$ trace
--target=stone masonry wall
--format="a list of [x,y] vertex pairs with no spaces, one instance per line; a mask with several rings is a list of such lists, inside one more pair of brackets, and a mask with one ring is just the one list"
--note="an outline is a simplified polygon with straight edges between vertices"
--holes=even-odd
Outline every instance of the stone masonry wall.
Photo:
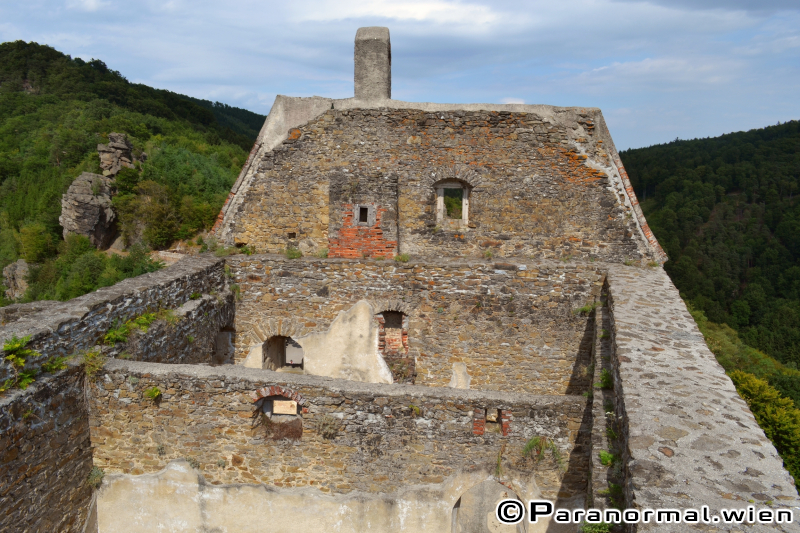
[[[538,396],[349,382],[233,366],[207,367],[156,364],[116,360],[109,363],[92,388],[92,442],[95,464],[110,472],[137,474],[160,471],[171,460],[184,457],[194,461],[209,483],[260,483],[280,487],[317,487],[322,493],[391,493],[412,485],[440,483],[454,474],[476,468],[495,470],[500,455],[502,472],[533,475],[545,498],[580,498],[585,493],[588,458],[585,443],[588,425],[584,417],[587,402],[583,396]],[[255,398],[280,394],[299,401],[302,411],[302,436],[297,440],[265,438],[262,430],[250,427]],[[564,469],[545,463],[535,465],[520,453],[526,441],[535,435],[552,438],[564,455]],[[320,419],[334,420],[335,436],[325,439],[317,429]],[[164,393],[158,405],[143,395],[145,389],[157,385]],[[486,410],[501,411],[503,423],[476,423],[484,420]]]
[[[495,255],[538,258],[593,257],[615,262],[646,257],[648,246],[636,226],[635,215],[623,194],[610,183],[613,165],[601,141],[594,142],[593,109],[578,115],[568,139],[567,127],[533,113],[501,111],[448,111],[424,112],[415,109],[332,110],[290,132],[283,144],[261,155],[244,197],[237,204],[232,233],[235,243],[254,245],[258,251],[277,252],[299,242],[309,253],[342,244],[338,234],[345,217],[344,199],[358,195],[390,210],[397,204],[399,251],[418,256],[480,256],[489,248]],[[470,189],[469,225],[453,231],[436,227],[434,184],[444,179],[457,179]]]
[[82,532],[92,498],[92,490],[86,481],[92,467],[92,452],[90,444],[89,422],[84,403],[83,390],[83,371],[73,367],[53,376],[40,378],[25,391],[10,391],[0,398],[0,511],[0,532],[44,532],[75,533]]
[[453,375],[453,363],[465,363],[474,389],[514,391],[541,394],[579,394],[588,389],[590,377],[586,372],[591,348],[592,326],[588,318],[574,312],[594,299],[601,289],[603,266],[543,262],[439,261],[399,263],[392,261],[316,259],[289,260],[275,255],[233,256],[228,259],[231,274],[241,289],[242,299],[237,305],[236,320],[237,363],[242,361],[252,346],[265,342],[268,335],[281,334],[296,338],[327,329],[338,313],[365,299],[372,303],[375,314],[401,306],[407,316],[409,356],[416,359],[416,385],[447,387]]
[[[330,174],[330,218],[328,234],[329,242],[329,257],[361,258],[365,256],[384,256],[392,258],[397,254],[398,239],[397,180],[395,176],[386,176],[381,172],[356,174],[342,171]],[[362,207],[366,208],[369,216],[366,222],[359,222],[359,211]]]
[[[609,270],[607,279],[611,313],[612,361],[614,373],[615,414],[620,432],[626,506],[641,508],[684,508],[708,505],[713,514],[723,508],[745,508],[752,503],[757,507],[798,507],[799,499],[792,478],[784,468],[781,459],[707,346],[691,315],[663,269],[646,269],[618,266]],[[748,526],[747,531],[800,531],[796,524]],[[640,524],[635,531],[675,531],[669,525]],[[715,524],[716,531],[740,531],[742,526]],[[706,531],[709,526],[701,523],[696,529]],[[693,529],[690,525],[682,525],[683,530]]]
[[[223,260],[208,255],[186,258],[163,270],[124,280],[114,285],[65,302],[59,302],[43,306],[39,312],[27,313],[0,328],[0,342],[15,335],[21,338],[30,334],[31,340],[28,346],[46,356],[29,361],[29,369],[41,364],[49,357],[56,355],[65,356],[93,346],[102,340],[106,332],[116,325],[141,314],[162,309],[175,309],[188,301],[193,293],[208,294],[225,290],[226,284]],[[5,380],[11,373],[8,361],[0,360],[0,381]]]
[[151,324],[147,331],[134,330],[126,343],[117,343],[112,351],[117,356],[123,354],[132,360],[165,363],[195,364],[200,363],[233,363],[233,353],[220,352],[216,343],[216,338],[220,331],[226,328],[233,330],[235,311],[234,295],[226,288],[224,292],[213,295],[204,295],[195,300],[191,300],[176,309],[169,320],[161,319]]

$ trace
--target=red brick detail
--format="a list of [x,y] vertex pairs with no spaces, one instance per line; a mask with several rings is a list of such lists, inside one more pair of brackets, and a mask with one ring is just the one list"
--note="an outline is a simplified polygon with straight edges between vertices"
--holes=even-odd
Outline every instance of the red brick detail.
[[475,409],[473,417],[473,435],[484,435],[485,431],[485,423],[486,425],[485,416],[485,411],[482,409]]
[[282,396],[295,401],[302,407],[307,401],[298,393],[292,390],[281,387],[282,386],[272,385],[274,386],[264,387],[253,391],[250,395],[254,403],[255,402],[265,397],[274,396]]
[[385,319],[382,313],[375,316],[378,326],[378,349],[380,354],[384,356],[394,356],[407,354],[409,349],[408,334],[408,317],[402,313],[402,329],[390,328],[385,328]]
[[507,437],[511,432],[511,422],[513,419],[512,412],[505,410],[501,410],[500,412],[502,435]]
[[383,256],[388,258],[395,257],[397,250],[397,241],[385,240],[381,226],[381,219],[387,209],[376,205],[376,220],[373,226],[360,225],[355,222],[354,204],[344,204],[342,226],[338,232],[338,238],[330,239],[328,257],[349,258],[353,259],[365,257]]

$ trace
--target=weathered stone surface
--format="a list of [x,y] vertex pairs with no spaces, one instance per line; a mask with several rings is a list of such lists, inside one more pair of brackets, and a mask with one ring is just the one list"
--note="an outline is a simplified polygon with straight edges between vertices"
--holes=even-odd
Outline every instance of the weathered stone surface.
[[89,423],[83,396],[83,374],[77,367],[61,371],[57,376],[41,376],[25,391],[10,391],[0,398],[0,510],[0,532],[52,532],[81,533],[92,497],[92,490],[85,481],[92,468],[92,452],[89,433]]
[[[643,508],[684,508],[708,504],[713,514],[724,508],[746,508],[748,503],[770,501],[773,508],[796,508],[799,500],[792,478],[784,468],[781,459],[707,346],[692,317],[663,269],[643,269],[618,266],[609,270],[607,280],[612,319],[614,393],[617,419],[621,421],[621,438],[623,443],[624,487],[628,506]],[[800,531],[796,524],[747,526],[747,531]],[[678,531],[672,525],[639,524],[638,531]],[[718,531],[740,531],[741,526],[717,524]]]
[[125,134],[112,132],[108,134],[109,144],[98,144],[97,148],[100,158],[100,165],[104,176],[112,177],[116,176],[123,167],[134,168],[133,162],[136,160],[132,154],[132,147]]
[[[259,251],[276,252],[303,242],[307,249],[327,248],[333,257],[391,256],[397,251],[419,257],[463,256],[480,257],[488,250],[505,257],[569,258],[596,258],[607,261],[660,259],[660,248],[646,240],[633,204],[627,198],[621,174],[604,148],[609,143],[590,133],[602,118],[597,110],[575,109],[559,114],[558,121],[541,113],[461,110],[427,112],[416,109],[334,109],[292,130],[282,144],[267,152],[259,151],[234,199],[236,215],[217,230],[225,241],[254,245]],[[437,223],[435,187],[443,180],[455,180],[469,188],[469,223],[462,228]],[[374,210],[363,223],[357,221],[359,206]],[[578,131],[592,141],[585,145],[568,139]],[[421,144],[407,144],[408,135],[418,135]],[[591,162],[582,153],[591,154]]]
[[[95,464],[111,472],[134,474],[158,472],[171,460],[183,457],[196,459],[205,478],[212,483],[259,483],[279,487],[313,487],[324,493],[392,493],[414,485],[438,484],[462,471],[474,469],[495,472],[499,453],[503,460],[501,480],[532,477],[544,497],[581,500],[585,490],[588,457],[586,447],[575,447],[583,429],[584,396],[541,396],[390,384],[374,384],[250,369],[237,365],[212,366],[172,365],[116,360],[109,362],[92,387],[91,422]],[[292,392],[293,399],[301,399],[303,431],[299,441],[265,439],[263,428],[253,428],[251,418],[258,389],[273,387]],[[562,477],[553,465],[535,465],[519,453],[526,441],[536,434],[552,438],[564,455],[567,473]],[[473,432],[473,417],[488,408],[510,414],[507,434],[488,431],[479,436]],[[317,432],[317,419],[328,416],[340,423],[334,438],[325,438]],[[159,387],[164,396],[157,405],[143,393],[152,386]]]
[[89,238],[94,245],[100,249],[107,249],[113,242],[116,236],[116,216],[111,203],[111,180],[101,175],[85,172],[76,178],[62,198],[62,211],[58,221],[63,228],[63,234],[65,238],[70,234],[84,235]]
[[6,297],[12,300],[16,300],[23,297],[28,287],[26,278],[29,272],[29,267],[27,263],[24,259],[20,259],[15,262],[10,264],[3,269],[4,285],[9,288],[5,291]]
[[389,29],[385,27],[363,27],[358,29],[355,39],[354,74],[355,98],[360,100],[377,102],[391,98],[391,47]]
[[228,338],[224,339],[224,346],[218,346],[218,336],[222,330],[233,328],[235,312],[234,295],[226,288],[223,292],[213,295],[205,294],[196,299],[188,301],[174,310],[169,310],[168,315],[152,323],[146,331],[134,329],[126,342],[115,345],[113,349],[108,351],[109,355],[124,355],[132,360],[165,363],[198,364],[232,364],[234,354]]
[[10,323],[30,315],[41,313],[58,305],[62,302],[46,300],[41,300],[22,304],[15,304],[3,307],[0,307],[0,326],[4,326]]
[[498,266],[491,261],[411,261],[405,264],[393,261],[318,259],[289,260],[275,255],[231,256],[228,260],[233,281],[239,285],[243,295],[236,312],[236,361],[242,363],[252,349],[274,335],[285,335],[296,339],[327,331],[336,316],[366,298],[377,313],[397,306],[389,302],[400,301],[408,318],[408,356],[415,358],[416,384],[446,388],[452,379],[453,362],[464,363],[471,377],[471,389],[516,391],[538,394],[580,394],[588,388],[591,376],[586,373],[593,335],[590,318],[575,312],[600,294],[603,264],[574,265],[561,262],[516,261]]
[[[0,341],[15,335],[19,337],[31,336],[30,348],[38,351],[45,356],[29,362],[28,369],[38,368],[48,357],[70,355],[93,346],[102,341],[107,331],[123,322],[147,312],[152,312],[162,309],[176,309],[188,302],[193,293],[204,294],[220,293],[224,298],[227,286],[223,260],[207,254],[187,258],[165,269],[126,280],[66,302],[39,302],[10,307],[9,320],[0,330]],[[1,359],[0,364],[0,383],[12,373],[8,361]],[[204,321],[195,321],[194,328],[204,328]],[[7,316],[0,310],[0,319]]]

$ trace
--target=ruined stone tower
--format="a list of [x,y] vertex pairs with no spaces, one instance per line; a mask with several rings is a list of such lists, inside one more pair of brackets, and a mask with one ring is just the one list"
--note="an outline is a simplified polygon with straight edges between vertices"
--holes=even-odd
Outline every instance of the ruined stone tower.
[[[44,310],[8,310],[3,335],[31,335],[31,347],[49,355],[93,348],[114,325],[157,308],[183,320],[161,322],[104,352],[111,359],[90,380],[85,405],[77,369],[42,380],[29,393],[3,398],[3,427],[11,450],[70,431],[73,438],[48,447],[66,457],[74,475],[58,478],[58,491],[72,502],[61,529],[78,532],[80,523],[102,531],[304,531],[391,532],[576,531],[578,526],[542,519],[536,524],[501,525],[492,513],[503,498],[551,500],[559,508],[731,508],[757,500],[785,510],[797,505],[797,493],[777,454],[710,351],[661,265],[667,259],[648,227],[599,109],[525,105],[411,103],[391,99],[391,45],[387,28],[361,28],[355,37],[355,97],[346,99],[277,97],[213,231],[226,244],[256,249],[256,255],[186,258],[172,267]],[[95,466],[106,473],[94,499],[80,478]],[[683,531],[690,527],[650,523],[627,527],[627,531]],[[0,493],[0,503],[18,505],[30,494],[19,488]],[[26,466],[24,455],[8,452],[3,466],[7,472]],[[798,531],[796,524],[755,525],[747,531]],[[45,425],[16,421],[29,405]],[[26,485],[40,491],[52,477],[31,476]],[[50,388],[65,400],[47,404]]]

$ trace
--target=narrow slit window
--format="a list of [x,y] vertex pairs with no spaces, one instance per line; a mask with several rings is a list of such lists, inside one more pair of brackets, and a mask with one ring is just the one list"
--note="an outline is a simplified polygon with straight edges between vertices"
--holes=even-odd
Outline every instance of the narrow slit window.
[[359,223],[368,223],[368,219],[369,211],[368,207],[359,207],[359,220],[358,218]]

